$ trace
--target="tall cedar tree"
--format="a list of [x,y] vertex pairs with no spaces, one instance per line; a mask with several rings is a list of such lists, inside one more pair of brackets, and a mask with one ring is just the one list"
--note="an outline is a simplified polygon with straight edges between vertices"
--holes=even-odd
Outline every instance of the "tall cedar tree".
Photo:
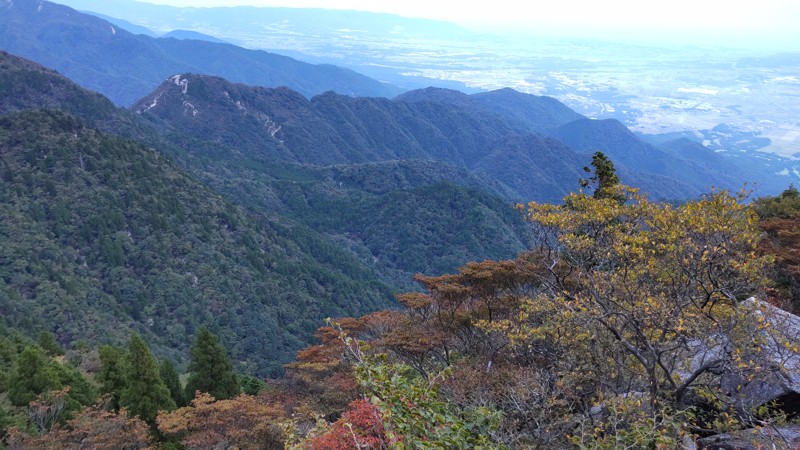
[[99,348],[99,352],[101,364],[101,370],[97,376],[97,380],[101,385],[101,392],[111,395],[110,406],[115,411],[119,411],[120,407],[120,396],[126,385],[128,378],[128,373],[127,360],[124,348],[110,345],[104,345]]
[[139,417],[152,425],[159,410],[173,410],[176,406],[170,395],[170,391],[161,379],[157,362],[144,341],[136,332],[131,338],[128,351],[128,376],[126,384],[120,395],[120,406],[128,409],[131,414]]
[[188,403],[185,393],[180,381],[178,373],[170,360],[164,359],[161,363],[159,368],[161,377],[171,394],[171,397],[178,407],[185,407]]
[[219,342],[217,337],[203,326],[199,331],[195,342],[191,350],[191,361],[189,367],[190,376],[187,382],[186,391],[188,398],[194,398],[196,391],[208,393],[218,400],[233,398],[241,392],[236,375],[223,347]]

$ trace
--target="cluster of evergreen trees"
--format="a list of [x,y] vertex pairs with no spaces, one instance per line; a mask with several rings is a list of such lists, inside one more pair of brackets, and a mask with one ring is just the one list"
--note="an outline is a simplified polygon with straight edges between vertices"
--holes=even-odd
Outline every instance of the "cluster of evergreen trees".
[[[45,433],[57,423],[63,424],[80,410],[101,401],[108,410],[116,412],[124,410],[154,427],[159,411],[170,411],[187,405],[196,394],[207,393],[218,399],[230,399],[241,393],[240,380],[217,337],[205,328],[199,328],[192,348],[185,386],[171,360],[165,359],[159,363],[144,340],[136,332],[131,336],[127,348],[105,344],[95,351],[72,352],[68,358],[55,341],[52,334],[42,333],[37,343],[28,341],[19,335],[11,333],[0,334],[0,348],[2,367],[0,374],[0,393],[4,392],[9,404],[0,406],[0,435],[4,435],[9,427],[14,426],[35,435]],[[263,387],[263,383],[245,376],[246,390],[253,392]]]

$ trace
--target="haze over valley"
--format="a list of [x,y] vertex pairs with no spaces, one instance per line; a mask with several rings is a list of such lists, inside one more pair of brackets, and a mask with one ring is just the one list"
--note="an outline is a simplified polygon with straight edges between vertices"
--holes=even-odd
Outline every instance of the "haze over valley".
[[177,8],[116,0],[100,4],[89,0],[65,0],[64,4],[127,20],[159,34],[185,28],[247,47],[265,49],[311,62],[338,64],[407,89],[433,85],[471,91],[510,87],[521,92],[554,97],[589,118],[617,118],[636,132],[649,134],[682,133],[717,151],[746,151],[756,149],[789,157],[800,150],[800,49],[790,35],[781,41],[777,22],[771,40],[744,29],[738,38],[729,29],[725,35],[710,22],[708,34],[683,36],[679,23],[664,23],[654,36],[612,29],[621,25],[612,23],[604,29],[588,26],[581,34],[568,27],[561,37],[553,27],[529,28],[527,35],[512,27],[509,32],[475,32],[465,27],[450,23],[349,11],[278,8]]

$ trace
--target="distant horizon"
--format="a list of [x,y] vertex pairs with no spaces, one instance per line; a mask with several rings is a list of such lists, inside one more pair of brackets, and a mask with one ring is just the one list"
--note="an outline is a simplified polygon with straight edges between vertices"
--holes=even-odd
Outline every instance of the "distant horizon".
[[472,30],[498,33],[563,35],[617,39],[640,40],[644,43],[705,44],[738,47],[772,47],[778,50],[800,50],[800,27],[795,26],[800,14],[800,2],[788,0],[763,0],[756,6],[731,4],[726,2],[697,0],[674,0],[669,3],[644,2],[637,0],[611,0],[604,2],[585,0],[566,0],[559,3],[533,4],[520,8],[518,2],[510,0],[494,0],[492,9],[486,9],[485,4],[471,3],[378,0],[134,0],[144,3],[181,7],[223,7],[246,6],[333,9],[392,14],[410,18],[444,21],[460,25]]

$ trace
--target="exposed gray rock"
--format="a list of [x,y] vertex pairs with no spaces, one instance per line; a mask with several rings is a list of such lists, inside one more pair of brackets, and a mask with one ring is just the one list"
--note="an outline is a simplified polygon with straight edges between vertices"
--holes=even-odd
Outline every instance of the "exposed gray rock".
[[[796,393],[800,393],[800,317],[794,315],[766,303],[762,303],[765,320],[770,324],[764,333],[766,337],[766,345],[764,349],[769,360],[778,370],[779,381],[786,390]],[[748,299],[747,302],[757,303],[755,299]]]
[[800,395],[800,317],[791,314],[769,304],[750,298],[744,303],[743,307],[751,308],[763,325],[754,340],[760,344],[758,353],[759,363],[765,368],[755,378],[747,379],[737,374],[724,374],[721,379],[721,389],[735,398],[739,407],[745,410],[788,395]]
[[753,361],[759,369],[740,372],[730,366],[730,353],[742,349],[741,336],[737,337],[738,345],[733,346],[731,337],[721,334],[707,336],[703,339],[696,339],[686,343],[685,352],[682,357],[684,362],[677,365],[673,374],[681,382],[689,380],[700,371],[706,371],[719,377],[720,388],[724,393],[732,398],[738,410],[743,413],[771,401],[797,397],[800,393],[800,318],[764,302],[750,298],[739,306],[748,310],[756,320],[752,326],[752,347],[744,349],[746,354],[740,355],[747,361]]
[[698,445],[700,449],[712,450],[768,450],[766,449],[795,450],[800,449],[800,425],[790,425],[783,427],[770,427],[751,429],[711,436],[698,440]]

